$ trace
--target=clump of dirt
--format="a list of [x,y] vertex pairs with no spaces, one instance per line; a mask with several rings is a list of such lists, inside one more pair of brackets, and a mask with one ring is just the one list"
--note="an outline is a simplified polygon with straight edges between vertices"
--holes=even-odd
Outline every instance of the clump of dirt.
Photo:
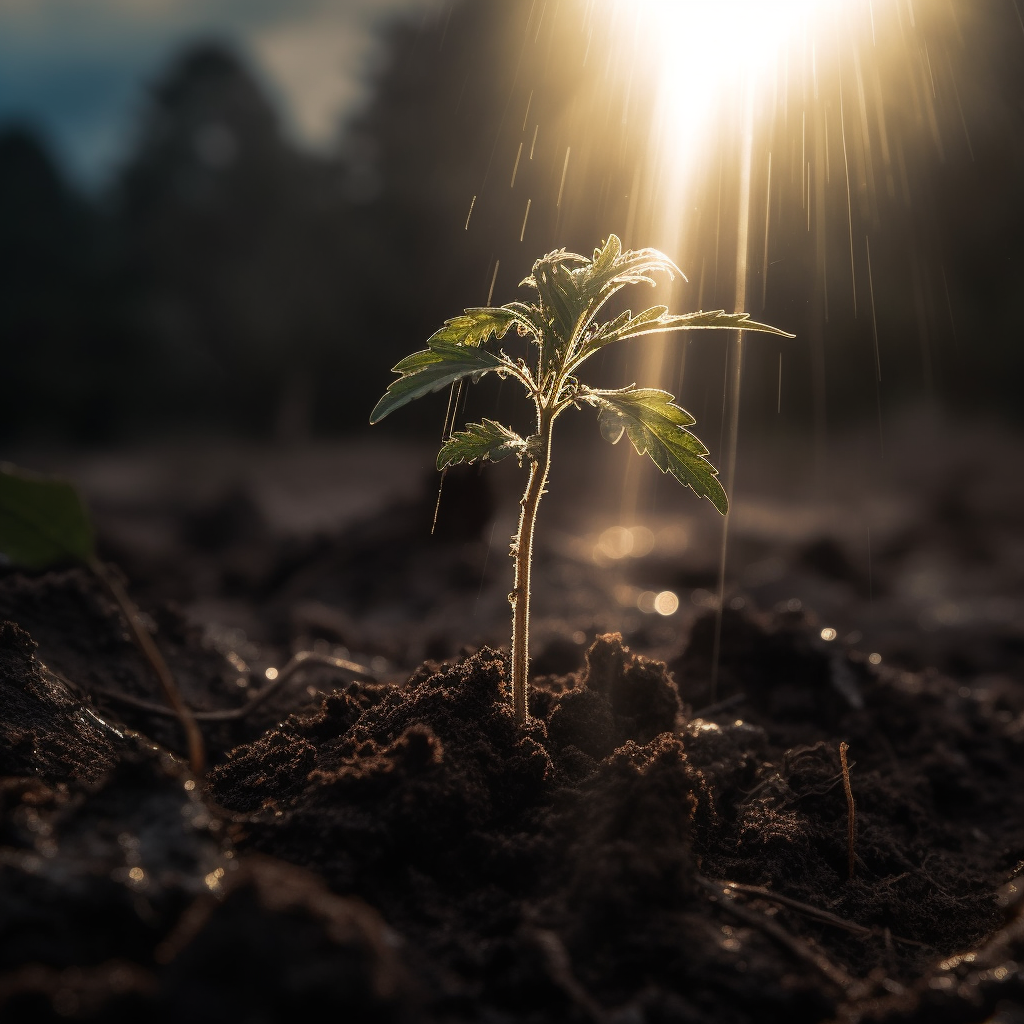
[[[533,716],[523,729],[512,718],[506,657],[487,648],[459,662],[417,673],[406,686],[364,696],[361,687],[325,702],[313,715],[295,716],[233,755],[212,773],[214,794],[225,807],[251,809],[253,780],[259,779],[260,809],[236,834],[238,844],[319,870],[336,890],[357,892],[380,908],[416,952],[424,979],[444,979],[446,987],[429,993],[437,1010],[471,1000],[494,1013],[567,1014],[587,1009],[603,970],[594,962],[608,958],[623,933],[641,933],[654,915],[679,913],[698,899],[690,831],[702,784],[673,729],[680,707],[674,684],[662,666],[632,656],[617,637],[601,637],[589,651],[585,672],[533,693]],[[297,789],[287,769],[301,761],[305,780]],[[598,744],[586,739],[595,721],[603,726]],[[351,707],[362,698],[367,707],[353,723]],[[630,992],[619,976],[615,992]]]
[[[721,1003],[736,1003],[738,973],[754,1005],[800,1006],[815,1021],[843,994],[811,984],[815,971],[780,971],[778,940],[706,902],[709,883],[725,880],[747,886],[745,898],[804,937],[808,962],[823,948],[852,976],[881,975],[900,985],[940,954],[976,942],[999,924],[999,912],[989,897],[993,879],[1012,870],[979,829],[965,838],[965,817],[978,821],[993,759],[1004,765],[1015,744],[980,707],[950,730],[948,716],[965,701],[949,681],[884,673],[844,655],[838,664],[792,615],[778,622],[745,613],[727,622],[736,649],[727,664],[733,693],[752,693],[726,720],[686,718],[675,681],[662,665],[632,655],[616,635],[597,639],[580,674],[546,680],[532,695],[530,728],[519,732],[510,718],[504,658],[487,650],[377,695],[353,725],[349,694],[311,716],[296,717],[236,753],[214,773],[215,792],[228,807],[252,808],[253,765],[257,763],[264,814],[240,828],[239,843],[325,872],[333,886],[367,895],[431,963],[428,977],[451,971],[451,935],[460,934],[459,956],[477,962],[491,932],[534,921],[572,971],[548,983],[519,946],[462,979],[501,1013],[525,979],[549,994],[529,1012],[550,1006],[552,983],[578,1008],[582,991],[602,1005],[639,1008],[639,989],[661,1006],[683,997],[690,1011],[721,1020]],[[855,877],[848,877],[848,812],[837,751],[841,738],[851,743],[857,810]],[[710,622],[700,622],[681,662],[700,688],[700,658]],[[304,760],[305,784],[281,767]],[[801,744],[807,733],[829,738]],[[771,893],[791,902],[772,905]],[[423,915],[425,891],[434,896]]]
[[[131,701],[166,702],[158,681],[133,642],[123,615],[92,573],[81,567],[34,575],[11,572],[0,576],[0,619],[18,623],[41,649],[47,670],[90,700],[103,716],[107,714],[138,729],[167,748],[183,754],[188,748],[174,714],[160,716],[138,709]],[[196,710],[238,706],[247,695],[233,682],[238,675],[220,654],[202,642],[201,631],[172,606],[156,607],[147,619],[185,701]],[[209,729],[206,740],[215,752],[249,738],[247,722]]]
[[238,856],[220,809],[209,804],[182,761],[141,735],[100,717],[36,658],[34,641],[15,623],[0,622],[0,950],[0,1007],[4,1020],[158,1020],[286,1019],[289,1013],[330,1005],[364,1010],[374,1019],[394,1019],[414,990],[399,968],[392,934],[373,910],[356,901],[331,895],[318,877],[281,863]]
[[[849,649],[832,649],[800,614],[765,616],[745,610],[725,614],[716,694],[710,696],[714,616],[698,620],[673,669],[629,651],[618,634],[597,637],[579,671],[535,680],[525,727],[512,717],[507,654],[487,648],[420,668],[404,683],[348,683],[228,751],[205,780],[192,779],[181,760],[87,703],[88,681],[104,680],[120,649],[117,616],[89,614],[108,634],[61,668],[79,691],[43,664],[22,625],[0,626],[0,910],[9,927],[0,941],[0,1002],[6,1019],[286,1020],[317,1009],[363,1019],[405,1021],[824,1022],[982,1021],[1021,990],[1021,904],[992,898],[1018,872],[1024,853],[1024,711],[1009,693],[970,691],[937,674],[913,674],[876,667]],[[44,583],[88,610],[94,598],[73,573]],[[854,835],[839,757],[840,742],[849,744]],[[198,639],[182,633],[180,659],[203,657]]]

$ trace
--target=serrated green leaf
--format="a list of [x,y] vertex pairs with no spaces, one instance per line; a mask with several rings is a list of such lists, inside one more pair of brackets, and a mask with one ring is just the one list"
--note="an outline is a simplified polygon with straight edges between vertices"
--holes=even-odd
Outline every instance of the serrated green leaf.
[[503,337],[509,328],[517,319],[516,313],[512,310],[502,307],[476,307],[466,309],[462,315],[445,321],[444,325],[428,339],[427,345],[432,347],[435,342],[468,346],[478,346],[486,342],[492,335],[499,339]]
[[413,353],[402,360],[392,369],[402,376],[392,383],[375,407],[370,417],[370,424],[378,422],[395,410],[416,399],[468,376],[478,377],[488,372],[509,366],[505,358],[482,348],[439,341],[431,343],[431,348]]
[[543,364],[550,367],[560,351],[576,344],[601,307],[614,293],[628,285],[643,283],[654,285],[653,271],[665,271],[671,276],[681,272],[669,257],[655,249],[623,250],[622,243],[614,234],[609,234],[607,241],[595,251],[592,259],[560,249],[542,256],[522,284],[538,291],[541,303],[537,336],[541,344]]
[[496,462],[510,455],[522,456],[528,443],[517,434],[495,421],[485,418],[479,423],[467,423],[465,431],[454,432],[443,444],[437,459],[437,469],[441,470],[461,462],[470,463],[486,460]]
[[94,534],[89,516],[75,487],[66,481],[30,473],[7,463],[0,463],[0,552],[15,565],[38,570],[66,561],[89,562],[94,556]]
[[598,408],[602,434],[614,444],[625,432],[639,455],[648,454],[662,472],[670,473],[700,495],[708,498],[723,515],[728,511],[728,499],[717,477],[717,472],[706,458],[708,451],[698,439],[685,428],[695,422],[690,414],[675,404],[672,394],[659,390],[630,387],[616,391],[596,391],[585,389],[579,397]]
[[544,268],[556,265],[563,266],[570,263],[591,263],[587,258],[579,254],[569,252],[563,248],[548,253],[539,259],[535,261],[531,274],[520,282],[520,287],[526,286],[537,289],[537,283],[535,277],[536,271],[540,268]]
[[665,329],[657,326],[668,312],[668,306],[661,305],[647,309],[635,316],[628,310],[597,328],[587,341],[585,351],[590,353],[612,342],[644,333],[650,333]]
[[611,343],[648,334],[679,330],[712,329],[726,329],[761,332],[791,338],[795,336],[775,327],[750,320],[748,313],[727,313],[723,310],[697,312],[679,315],[669,314],[665,305],[646,310],[632,318],[628,313],[600,326],[588,340],[585,351],[588,355]]
[[663,325],[656,329],[661,330],[694,329],[729,329],[767,333],[794,339],[794,334],[772,326],[751,320],[748,313],[742,312],[728,313],[723,310],[701,311],[678,315],[669,315],[663,318]]
[[592,259],[561,250],[550,253],[535,262],[532,274],[521,283],[537,290],[540,298],[540,328],[538,332],[545,366],[551,365],[560,350],[575,344],[603,304],[616,292],[627,285],[637,283],[655,284],[653,272],[666,272],[671,277],[681,272],[667,256],[655,249],[629,250],[623,252],[619,238],[612,233],[603,245],[595,250]]
[[595,249],[592,264],[592,274],[603,274],[613,268],[621,253],[621,243],[619,238],[611,233],[602,247]]
[[536,285],[541,299],[541,308],[546,320],[555,331],[558,341],[567,342],[574,334],[580,318],[585,310],[585,304],[569,270],[564,265],[556,264],[535,268]]
[[611,235],[603,248],[595,253],[595,258],[586,265],[571,272],[581,292],[591,305],[591,315],[613,294],[626,285],[637,283],[655,284],[652,272],[665,272],[672,278],[677,274],[684,276],[674,262],[658,250],[651,248],[621,252],[621,243],[615,235]]
[[541,309],[536,305],[519,302],[506,303],[502,308],[510,312],[513,316],[519,333],[533,336],[533,340],[539,342],[545,331],[546,325]]

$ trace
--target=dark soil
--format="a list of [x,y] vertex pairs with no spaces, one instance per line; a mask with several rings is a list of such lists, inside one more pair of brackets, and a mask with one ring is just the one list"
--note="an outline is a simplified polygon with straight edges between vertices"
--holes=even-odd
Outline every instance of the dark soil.
[[[693,611],[668,630],[649,619],[606,634],[588,610],[604,573],[543,555],[541,582],[563,573],[575,580],[573,599],[538,593],[540,647],[526,728],[512,720],[506,652],[486,645],[456,653],[435,618],[386,594],[407,573],[406,602],[430,592],[458,619],[465,594],[487,601],[482,580],[508,586],[474,537],[487,535],[493,498],[469,485],[458,501],[466,520],[431,543],[416,538],[426,498],[366,518],[331,537],[274,539],[250,499],[235,493],[210,508],[178,512],[178,575],[148,573],[145,549],[109,532],[105,550],[125,566],[188,703],[199,711],[242,707],[264,683],[260,669],[309,644],[377,667],[362,677],[320,665],[246,714],[202,721],[213,767],[204,780],[191,777],[177,721],[148,706],[161,698],[117,611],[85,570],[0,575],[0,1008],[2,1020],[287,1022],[326,1014],[342,1020],[728,1024],[835,1021],[880,1024],[1011,1024],[1024,1020],[1024,697],[1014,630],[1003,624],[960,635],[958,656],[938,668],[918,668],[938,650],[930,630],[918,646],[895,632],[884,659],[855,643],[825,640],[820,621],[792,598],[763,613],[757,583],[729,598],[718,629],[692,557],[629,569],[638,586],[694,587]],[[841,536],[779,549],[792,579],[805,572],[849,589],[852,625],[869,584]],[[185,548],[199,565],[218,567],[206,594],[246,604],[263,637],[205,628],[166,598],[188,596]],[[923,529],[892,548],[869,586],[899,593],[901,572],[935,535]],[[849,782],[856,809],[852,849],[840,747],[848,744]],[[1002,556],[973,547],[957,556],[983,565]],[[403,649],[439,657],[403,669]],[[966,536],[936,513],[927,524]],[[461,619],[470,640],[489,629]],[[395,639],[374,613],[386,605]]]

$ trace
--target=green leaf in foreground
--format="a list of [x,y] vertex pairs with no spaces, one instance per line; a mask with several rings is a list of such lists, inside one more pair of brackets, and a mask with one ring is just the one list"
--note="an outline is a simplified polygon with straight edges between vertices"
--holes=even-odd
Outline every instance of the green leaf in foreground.
[[661,471],[671,474],[698,494],[708,498],[723,515],[728,511],[728,499],[717,477],[717,471],[707,460],[708,451],[700,441],[685,428],[696,422],[685,410],[675,404],[672,394],[660,390],[631,387],[615,391],[584,390],[579,398],[598,408],[602,435],[615,444],[624,431],[639,454],[648,454]]
[[413,353],[398,363],[392,370],[402,376],[391,384],[372,412],[369,422],[376,423],[395,410],[414,400],[468,376],[477,377],[487,372],[508,366],[507,359],[484,349],[442,341],[434,341],[430,348]]
[[480,346],[492,336],[501,339],[517,319],[515,312],[505,308],[478,307],[466,309],[463,315],[446,320],[444,326],[432,335],[427,343],[433,348],[438,342],[466,346]]
[[469,463],[486,460],[496,462],[512,454],[521,458],[527,447],[527,442],[517,434],[493,420],[484,417],[481,423],[467,423],[466,430],[453,433],[445,442],[440,450],[437,460],[438,471],[462,462]]
[[94,556],[94,537],[91,522],[77,490],[68,482],[23,471],[7,463],[0,463],[0,552],[15,565],[33,569],[42,569],[54,564],[70,561],[89,562]]

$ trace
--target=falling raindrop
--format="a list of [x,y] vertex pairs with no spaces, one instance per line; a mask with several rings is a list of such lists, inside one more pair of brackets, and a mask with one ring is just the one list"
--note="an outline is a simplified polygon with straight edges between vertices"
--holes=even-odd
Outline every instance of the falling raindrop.
[[558,194],[556,202],[556,208],[560,208],[570,157],[571,147],[567,147]]
[[517,153],[512,174],[510,187],[514,188],[516,177],[518,170],[523,148],[523,143],[520,142]]
[[847,148],[844,105],[841,68],[839,74],[840,124],[843,149],[849,236],[849,249],[851,265],[851,277],[853,308],[853,316],[857,317],[857,296],[853,233],[853,221],[849,163]]
[[485,305],[490,306],[492,301],[496,280],[500,264],[500,260],[496,260]]

